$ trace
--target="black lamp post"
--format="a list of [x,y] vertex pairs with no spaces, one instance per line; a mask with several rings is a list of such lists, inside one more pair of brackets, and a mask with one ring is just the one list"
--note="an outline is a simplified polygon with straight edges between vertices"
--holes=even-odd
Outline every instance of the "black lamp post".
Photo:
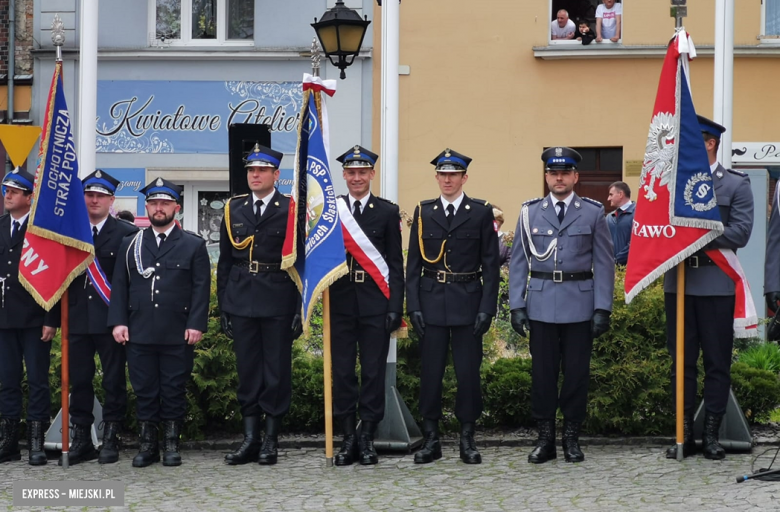
[[345,69],[353,63],[355,58],[359,52],[368,26],[371,22],[365,16],[363,20],[357,12],[345,6],[343,0],[337,0],[336,5],[324,13],[319,22],[315,17],[315,23],[311,24],[315,30],[322,46],[324,52],[333,65],[341,69],[340,78],[346,78]]

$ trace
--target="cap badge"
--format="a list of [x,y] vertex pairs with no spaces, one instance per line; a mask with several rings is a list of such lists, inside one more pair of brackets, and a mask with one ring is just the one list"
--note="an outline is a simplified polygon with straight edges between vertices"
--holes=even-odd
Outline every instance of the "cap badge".
[[446,150],[445,148],[445,152],[444,156],[448,158],[451,157],[451,151],[448,147]]
[[353,149],[355,155],[359,155],[360,153],[360,148],[357,144]]
[[98,178],[102,178],[102,172],[99,170],[97,170],[95,174],[95,177]]
[[158,178],[156,181],[156,186],[161,187],[164,185],[162,178]]

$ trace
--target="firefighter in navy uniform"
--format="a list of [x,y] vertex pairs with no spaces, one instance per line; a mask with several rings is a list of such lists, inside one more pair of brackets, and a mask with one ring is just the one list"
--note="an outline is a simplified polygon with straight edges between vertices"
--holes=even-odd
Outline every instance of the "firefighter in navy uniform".
[[[280,193],[275,187],[283,154],[257,144],[246,160],[246,175],[251,194],[233,197],[226,206],[220,232],[220,253],[217,270],[217,289],[223,331],[233,339],[239,382],[237,394],[244,422],[244,443],[234,452],[226,455],[225,463],[235,465],[257,462],[265,466],[277,463],[278,434],[283,416],[289,411],[292,391],[292,342],[302,333],[300,293],[287,272],[280,269],[283,247],[287,226],[290,197]],[[265,438],[261,443],[260,424],[263,412],[265,416]]]
[[420,408],[424,423],[424,445],[415,456],[415,463],[428,463],[442,456],[438,432],[438,422],[442,415],[442,380],[447,359],[447,349],[451,345],[457,384],[455,414],[461,424],[460,456],[464,463],[477,464],[482,460],[474,442],[474,426],[483,409],[480,378],[480,367],[483,355],[482,339],[496,313],[499,282],[498,244],[492,208],[487,201],[470,198],[461,190],[468,178],[467,168],[472,159],[447,148],[431,162],[436,167],[436,177],[441,193],[439,198],[421,202],[415,210],[410,238],[407,262],[407,307],[413,327],[421,339],[421,377]]
[[113,327],[114,341],[125,345],[130,379],[137,398],[136,412],[140,428],[140,449],[133,461],[133,467],[145,467],[160,460],[158,440],[158,424],[162,420],[164,429],[164,443],[163,466],[180,466],[179,439],[186,412],[186,385],[193,367],[194,347],[207,329],[211,275],[211,268],[205,242],[199,235],[180,229],[175,222],[175,215],[180,209],[182,187],[158,178],[141,190],[146,197],[146,206],[151,227],[123,239],[119,252],[119,261],[114,270],[107,324]]
[[[370,193],[370,186],[375,173],[374,167],[378,156],[359,145],[337,158],[343,165],[343,175],[350,193],[339,198],[345,201],[358,229],[363,233],[370,247],[359,246],[362,252],[359,258],[381,257],[381,266],[387,268],[386,285],[390,292],[387,297],[374,279],[386,280],[381,274],[373,276],[347,251],[347,262],[350,272],[330,286],[333,366],[334,416],[341,421],[344,434],[343,446],[335,458],[335,464],[340,466],[351,465],[357,457],[362,465],[377,464],[378,458],[372,442],[378,423],[384,418],[385,400],[385,371],[391,333],[401,325],[403,306],[404,284],[403,257],[399,206]],[[360,391],[355,371],[358,346],[360,354]],[[356,438],[356,408],[361,420],[361,436]]]
[[[126,414],[127,400],[125,369],[126,362],[125,347],[115,342],[107,323],[108,305],[101,299],[86,272],[74,279],[69,288],[69,351],[71,392],[70,405],[73,439],[69,453],[69,463],[73,464],[98,458],[98,463],[113,463],[118,461],[118,444],[117,435]],[[92,231],[96,257],[107,280],[112,277],[120,245],[124,237],[139,231],[135,225],[112,217],[109,213],[119,181],[104,171],[98,170],[83,179],[84,196]],[[102,445],[99,457],[92,444],[90,428],[94,421],[93,412],[94,397],[93,380],[95,373],[95,353],[99,354],[102,371],[102,383],[105,395],[102,413],[104,424]]]
[[27,410],[27,436],[30,465],[46,465],[47,459],[43,447],[45,433],[49,426],[51,405],[50,398],[49,377],[51,342],[60,323],[59,304],[47,313],[21,285],[18,278],[21,253],[29,218],[32,197],[34,176],[18,168],[4,177],[2,184],[6,214],[0,217],[0,462],[21,460],[18,444],[19,428],[22,411],[22,393],[23,361],[25,366],[29,392]]

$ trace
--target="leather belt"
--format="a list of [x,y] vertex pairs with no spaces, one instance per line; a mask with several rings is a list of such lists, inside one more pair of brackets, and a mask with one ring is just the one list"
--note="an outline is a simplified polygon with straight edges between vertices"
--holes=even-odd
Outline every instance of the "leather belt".
[[717,265],[712,259],[705,255],[696,254],[684,260],[686,261],[686,266],[693,268],[697,268],[705,266],[712,266]]
[[360,283],[371,281],[370,275],[368,281],[366,280],[367,272],[362,270],[356,270],[354,271],[350,271],[348,275],[351,282]]
[[250,273],[255,274],[259,272],[270,272],[277,271],[281,270],[280,263],[269,264],[256,261],[240,260],[241,261],[234,262],[234,266],[248,269]]
[[440,283],[462,283],[474,281],[480,278],[482,274],[481,272],[455,273],[451,272],[432,270],[434,269],[423,268],[422,272],[423,276],[435,279]]
[[529,277],[550,280],[557,283],[568,281],[576,281],[592,279],[593,275],[593,271],[575,272],[569,272],[557,271],[551,272],[531,271]]

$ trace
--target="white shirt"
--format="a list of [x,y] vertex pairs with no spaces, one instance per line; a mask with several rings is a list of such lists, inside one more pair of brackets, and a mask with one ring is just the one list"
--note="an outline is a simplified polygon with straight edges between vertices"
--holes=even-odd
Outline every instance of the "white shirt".
[[601,34],[603,39],[610,39],[616,36],[617,32],[617,16],[622,16],[622,3],[615,3],[611,9],[607,9],[605,5],[603,4],[598,5],[595,16],[602,19],[601,28]]
[[560,27],[556,18],[556,20],[551,21],[551,36],[559,38],[566,38],[567,36],[576,32],[576,27],[571,19],[567,20],[567,22],[564,27]]
[[719,162],[716,161],[716,162],[710,165],[711,174],[712,173],[714,174],[715,171],[719,165]]
[[102,229],[102,228],[106,222],[108,217],[105,217],[100,223],[96,224],[89,223],[91,224],[91,232],[93,232],[92,228],[96,228],[95,227],[97,228],[98,235]]
[[255,205],[253,207],[256,216],[257,214],[256,207],[257,209],[256,203],[258,199],[263,201],[261,208],[260,215],[263,215],[267,206],[276,192],[276,189],[273,189],[269,194],[264,197],[259,197],[253,192],[254,201]]
[[24,224],[26,220],[29,215],[29,210],[25,215],[18,219],[14,219],[12,215],[11,218],[12,221],[11,224],[11,230],[10,232],[13,236],[13,223],[14,221],[18,222],[20,227],[19,228],[21,231],[21,228]]
[[464,197],[464,193],[462,191],[460,195],[456,200],[452,202],[447,201],[442,195],[440,198],[445,212],[445,216],[447,216],[447,208],[451,203],[454,207],[454,210],[456,213]]
[[628,209],[633,203],[633,202],[629,200],[629,201],[624,204],[619,208],[624,211]]
[[[175,222],[163,233],[165,234],[165,238],[168,239],[172,231],[176,225]],[[154,229],[155,238],[157,242],[158,247],[159,247],[161,242],[159,236],[161,233],[155,230]]]
[[555,208],[556,216],[559,212],[559,208],[556,204],[560,201],[564,201],[564,216],[568,209],[573,199],[573,191],[568,197],[562,200],[556,199],[551,193],[549,197]]
[[356,201],[360,201],[360,213],[363,213],[367,204],[370,195],[370,191],[360,198],[354,198],[351,194],[348,195],[350,212],[354,212],[354,206]]

